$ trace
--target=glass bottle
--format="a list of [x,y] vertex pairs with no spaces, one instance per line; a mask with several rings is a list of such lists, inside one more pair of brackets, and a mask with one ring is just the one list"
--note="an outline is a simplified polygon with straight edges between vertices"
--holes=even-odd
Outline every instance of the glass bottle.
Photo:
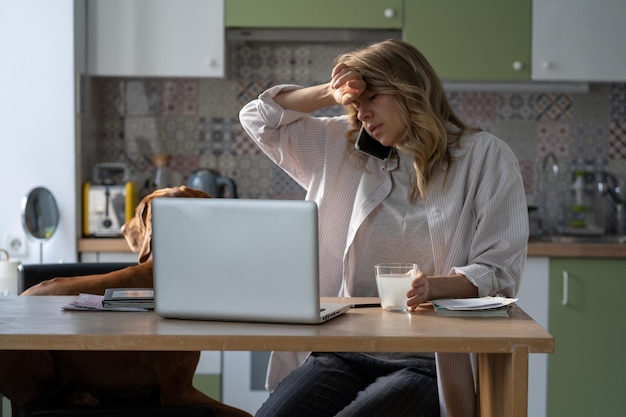
[[574,202],[571,209],[572,213],[572,218],[570,224],[573,227],[579,227],[581,228],[586,226],[586,213],[588,208],[584,199],[584,171],[576,171],[574,181],[572,185],[572,189],[574,194]]
[[151,180],[150,187],[150,192],[164,188],[176,187],[182,185],[182,175],[176,171],[170,168],[171,155],[166,153],[155,153],[153,156],[154,173]]

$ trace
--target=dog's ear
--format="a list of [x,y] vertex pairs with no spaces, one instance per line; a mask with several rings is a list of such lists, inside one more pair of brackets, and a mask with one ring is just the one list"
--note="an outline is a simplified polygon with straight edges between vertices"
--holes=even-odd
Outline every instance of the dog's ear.
[[143,263],[150,259],[152,252],[152,212],[151,214],[152,198],[144,203],[139,218],[141,223],[141,227],[143,231],[143,239],[139,252],[139,263]]
[[143,242],[138,242],[140,246],[138,258],[140,263],[145,262],[151,258],[152,254],[152,202],[154,198],[171,197],[182,197],[205,198],[211,198],[211,196],[200,190],[194,189],[184,186],[160,189],[155,191],[141,201],[137,207],[136,213],[136,217],[140,224],[143,234]]

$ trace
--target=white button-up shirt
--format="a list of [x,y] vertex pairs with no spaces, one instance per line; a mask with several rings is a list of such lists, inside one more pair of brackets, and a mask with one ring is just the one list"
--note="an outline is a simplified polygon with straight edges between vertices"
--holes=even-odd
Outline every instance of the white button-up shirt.
[[[429,230],[432,238],[435,275],[464,274],[478,289],[479,296],[496,295],[514,296],[518,289],[526,257],[528,230],[527,204],[518,161],[509,147],[496,137],[484,131],[463,137],[456,146],[449,147],[453,162],[429,182],[427,193],[424,197]],[[344,137],[349,126],[347,117],[313,117],[308,114],[284,109],[272,99],[278,92],[300,87],[283,85],[271,88],[246,105],[240,112],[240,120],[245,130],[264,152],[307,191],[306,199],[316,201],[319,211],[320,263],[320,292],[322,296],[348,296],[360,285],[359,278],[350,269],[349,250],[357,231],[369,213],[389,195],[392,185],[389,171],[396,160],[381,161],[375,158],[362,159]],[[442,416],[475,416],[475,389],[470,354],[437,354],[437,369]],[[268,386],[270,390],[306,356],[297,357],[282,353],[272,358],[268,375]]]

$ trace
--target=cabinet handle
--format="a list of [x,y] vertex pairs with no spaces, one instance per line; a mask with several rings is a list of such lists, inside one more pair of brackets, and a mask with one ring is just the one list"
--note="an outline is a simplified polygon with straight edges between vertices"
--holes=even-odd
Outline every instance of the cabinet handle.
[[512,65],[513,70],[517,71],[521,71],[523,69],[523,65],[521,61],[514,61]]
[[563,287],[562,304],[563,306],[567,306],[568,302],[568,285],[569,281],[568,270],[567,272],[566,270],[562,272],[562,279],[563,277],[562,286]]
[[384,16],[387,18],[393,18],[395,16],[395,12],[392,8],[388,8],[384,10]]

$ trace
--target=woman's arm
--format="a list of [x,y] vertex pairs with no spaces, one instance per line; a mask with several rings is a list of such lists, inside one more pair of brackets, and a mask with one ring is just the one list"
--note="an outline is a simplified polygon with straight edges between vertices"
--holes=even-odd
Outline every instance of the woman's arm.
[[280,93],[273,98],[275,102],[285,109],[297,111],[305,113],[310,113],[328,107],[332,106],[337,104],[334,99],[329,87],[329,83],[325,84],[302,88],[301,89],[286,91]]
[[365,90],[366,84],[362,78],[361,74],[351,69],[343,64],[339,64],[333,68],[331,81],[327,83],[295,90],[282,92],[274,97],[275,102],[285,109],[308,113],[338,104],[348,105],[353,103]]
[[433,276],[427,278],[430,290],[429,289],[428,300],[446,298],[470,298],[478,296],[478,290],[476,286],[463,275],[458,274],[444,277],[437,277]]

